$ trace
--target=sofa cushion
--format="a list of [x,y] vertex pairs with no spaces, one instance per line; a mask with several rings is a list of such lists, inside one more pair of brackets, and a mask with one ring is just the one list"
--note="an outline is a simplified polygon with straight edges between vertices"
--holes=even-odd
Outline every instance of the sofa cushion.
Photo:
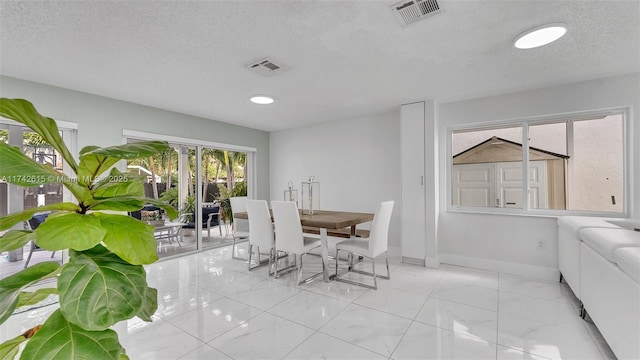
[[631,278],[635,281],[640,284],[640,247],[625,247],[616,249],[614,252],[614,258],[615,262],[620,268],[624,272]]
[[157,211],[159,215],[163,214],[164,210],[160,208],[150,204],[146,204],[142,209],[135,211],[129,212],[129,215],[137,219],[138,220],[142,220],[142,212],[145,211]]
[[590,246],[593,250],[606,259],[611,262],[615,262],[613,254],[616,249],[623,247],[640,247],[640,232],[620,228],[616,229],[600,228],[585,228],[579,231],[579,235],[583,242]]
[[[219,213],[219,206],[213,206],[203,207],[201,213],[202,228],[205,229],[207,228],[207,223],[210,214],[215,214]],[[212,228],[219,225],[218,218],[217,216],[213,216],[210,224]],[[191,221],[186,225],[182,228],[192,229],[196,228],[195,227],[195,222]]]
[[50,214],[50,212],[40,212],[42,213],[37,213],[33,215],[31,219],[28,220],[31,230],[36,230],[39,225],[43,223]]
[[621,228],[618,226],[608,222],[607,220],[613,220],[611,219],[593,217],[573,216],[563,216],[557,218],[558,227],[562,228],[566,230],[571,233],[576,233],[580,230],[584,228]]

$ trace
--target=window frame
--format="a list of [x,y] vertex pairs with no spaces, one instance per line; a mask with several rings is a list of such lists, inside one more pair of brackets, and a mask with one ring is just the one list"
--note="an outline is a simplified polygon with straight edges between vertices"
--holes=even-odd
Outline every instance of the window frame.
[[[445,211],[450,212],[491,214],[548,217],[568,216],[568,215],[625,218],[630,217],[632,203],[633,165],[630,160],[634,145],[631,133],[631,107],[614,107],[602,109],[580,111],[485,122],[475,123],[469,123],[446,127],[446,202]],[[619,212],[578,210],[530,209],[528,191],[523,191],[522,202],[523,208],[453,206],[453,167],[452,136],[455,131],[485,130],[518,126],[522,126],[522,169],[523,189],[529,189],[528,165],[529,159],[529,145],[528,140],[529,126],[540,125],[571,121],[592,120],[613,115],[622,115],[623,167],[623,210]],[[573,135],[568,128],[567,133],[567,141],[572,141]]]

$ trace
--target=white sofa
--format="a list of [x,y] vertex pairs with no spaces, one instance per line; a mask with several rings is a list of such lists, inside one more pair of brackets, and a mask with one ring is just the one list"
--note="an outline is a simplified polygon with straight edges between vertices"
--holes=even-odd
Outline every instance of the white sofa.
[[558,246],[559,268],[561,275],[560,281],[565,280],[572,290],[577,298],[581,300],[580,289],[580,245],[581,241],[579,233],[583,228],[619,228],[619,226],[609,222],[611,219],[587,217],[575,216],[564,216],[558,218],[557,222],[558,226]]
[[640,232],[632,230],[635,226],[640,226],[640,221],[593,218],[560,217],[558,221],[559,265],[562,275],[572,289],[599,330],[615,354],[620,359],[640,359]]

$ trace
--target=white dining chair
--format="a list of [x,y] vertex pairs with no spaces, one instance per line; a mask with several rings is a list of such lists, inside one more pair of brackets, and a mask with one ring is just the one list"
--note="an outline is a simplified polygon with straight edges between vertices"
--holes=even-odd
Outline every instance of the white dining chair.
[[[374,216],[371,227],[370,235],[367,241],[360,238],[352,238],[348,240],[338,242],[336,245],[336,271],[335,280],[372,289],[377,289],[377,278],[390,279],[387,251],[388,245],[388,232],[394,201],[387,201],[380,204]],[[367,284],[340,277],[338,273],[338,267],[339,259],[338,255],[340,251],[346,251],[348,254],[348,272],[352,272],[372,276],[374,286]],[[354,255],[358,255],[372,260],[372,272],[368,272],[354,269]],[[375,258],[384,253],[385,257],[387,276],[380,275],[376,274],[375,267]]]
[[[246,259],[236,256],[237,249],[236,244],[240,241],[249,238],[250,234],[250,225],[249,220],[245,219],[240,219],[234,216],[233,218],[232,231],[232,236],[233,240],[232,247],[232,258],[239,260],[246,260]],[[230,197],[230,203],[233,214],[240,212],[246,212],[247,210],[246,204],[247,200],[246,196],[242,197]]]
[[[301,280],[303,267],[302,262],[303,255],[307,254],[311,250],[321,246],[321,241],[317,238],[307,237],[303,235],[299,214],[295,202],[285,201],[271,201],[275,228],[276,244],[276,252],[285,252],[294,256],[295,264],[281,270],[288,272],[293,270],[297,270],[296,280],[298,285],[308,282],[318,276],[323,275],[323,271],[305,279]],[[275,261],[275,265],[274,278],[279,277],[278,272],[278,261]]]
[[[268,207],[267,201],[263,200],[246,200],[246,210],[249,220],[248,255],[248,270],[250,271],[267,264],[266,260],[260,260],[261,250],[267,250],[268,257],[269,271],[271,274],[272,264],[275,254],[275,244],[274,229]],[[252,256],[254,248],[257,258],[256,265],[252,267]]]

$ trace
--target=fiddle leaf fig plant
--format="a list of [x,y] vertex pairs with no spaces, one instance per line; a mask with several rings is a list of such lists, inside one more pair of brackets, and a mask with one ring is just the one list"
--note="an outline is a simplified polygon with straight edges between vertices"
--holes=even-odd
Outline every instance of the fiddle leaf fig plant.
[[[41,248],[52,251],[68,250],[69,256],[68,262],[61,266],[55,261],[41,262],[0,280],[0,324],[5,322],[17,307],[36,304],[52,294],[59,295],[59,308],[43,323],[0,345],[0,359],[11,359],[18,355],[23,347],[20,359],[128,359],[125,350],[120,344],[116,332],[110,329],[114,324],[137,316],[145,321],[151,321],[151,315],[157,310],[157,290],[148,286],[144,266],[158,260],[153,227],[122,213],[139,210],[147,203],[163,208],[172,220],[178,213],[170,204],[145,197],[143,185],[139,177],[118,171],[114,166],[121,160],[146,158],[169,149],[167,142],[148,141],[109,147],[87,146],[80,151],[77,162],[63,141],[54,120],[39,114],[31,103],[25,100],[1,98],[0,103],[0,116],[24,124],[46,140],[63,158],[74,175],[70,176],[47,165],[39,164],[23,154],[19,148],[0,142],[0,179],[16,185],[28,187],[51,183],[61,183],[72,193],[76,201],[47,205],[0,217],[0,251],[16,251],[32,240]],[[38,212],[51,211],[46,221],[32,231],[14,228]],[[56,287],[26,291],[30,286],[49,278],[57,279]]]

